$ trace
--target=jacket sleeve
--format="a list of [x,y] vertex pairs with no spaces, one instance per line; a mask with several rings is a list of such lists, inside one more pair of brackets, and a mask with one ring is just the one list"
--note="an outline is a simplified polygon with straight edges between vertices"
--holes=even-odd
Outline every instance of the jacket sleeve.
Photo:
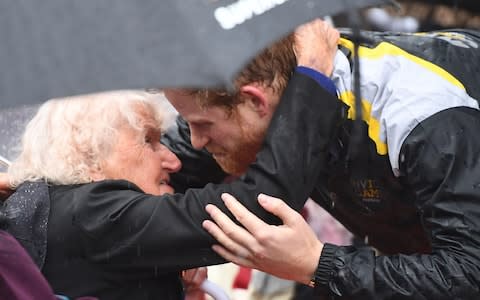
[[[480,140],[477,136],[480,131],[480,114],[479,110],[463,107],[458,107],[442,111],[420,123],[409,135],[402,146],[400,154],[400,169],[408,186],[413,190],[416,196],[415,203],[420,215],[424,229],[431,241],[432,253],[408,255],[377,256],[370,250],[351,247],[339,247],[326,244],[320,260],[325,270],[322,290],[335,299],[476,299],[480,296]],[[398,236],[402,239],[408,239],[408,236]]]
[[205,150],[198,150],[193,148],[190,141],[190,132],[187,122],[179,115],[176,120],[176,124],[169,129],[162,137],[161,142],[169,148],[182,161],[182,167],[179,172],[171,174],[171,183],[176,192],[183,193],[189,188],[200,188],[204,186],[208,183],[220,183],[227,175],[220,167],[213,158],[211,154]]
[[183,194],[157,196],[147,195],[127,188],[132,184],[123,184],[124,191],[119,192],[122,186],[109,187],[101,184],[90,184],[79,195],[91,194],[88,206],[76,215],[75,223],[85,234],[84,247],[88,248],[89,259],[96,262],[109,262],[109,267],[124,270],[137,270],[161,272],[176,271],[189,268],[225,262],[210,249],[215,240],[202,228],[202,222],[209,217],[204,208],[209,203],[213,203],[233,217],[228,211],[219,196],[224,192],[229,192],[238,198],[249,209],[261,218],[270,223],[279,223],[278,219],[267,213],[258,205],[256,197],[261,192],[285,199],[289,205],[298,210],[302,207],[314,185],[327,153],[327,146],[340,122],[345,118],[345,108],[339,100],[317,85],[315,81],[304,75],[295,73],[290,81],[273,117],[262,148],[257,157],[244,176],[229,184],[208,184],[200,189],[189,189]]

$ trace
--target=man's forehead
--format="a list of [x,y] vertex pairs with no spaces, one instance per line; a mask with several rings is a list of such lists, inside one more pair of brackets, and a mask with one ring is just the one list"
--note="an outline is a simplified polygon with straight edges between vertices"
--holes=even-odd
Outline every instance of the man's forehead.
[[187,89],[176,88],[172,88],[170,89],[165,89],[165,93],[179,96],[193,96],[192,92],[191,91]]
[[[203,107],[197,104],[192,104],[192,109],[184,109],[178,112],[189,122],[195,122],[200,123],[211,122],[217,119],[225,119],[228,115],[225,109],[221,107],[215,106]],[[183,110],[183,115],[182,113]]]
[[167,96],[181,97],[194,98],[198,97],[198,96],[200,93],[201,95],[200,90],[184,88],[168,88],[164,89],[164,94]]
[[164,91],[164,94],[167,100],[178,110],[181,108],[192,108],[197,104],[193,95],[190,95],[184,91],[175,89],[169,89]]
[[231,118],[232,114],[228,113],[227,108],[220,106],[202,106],[197,103],[197,101],[192,100],[175,107],[185,120],[189,123],[205,124],[206,123],[214,123],[221,120],[227,120]]
[[214,120],[224,119],[228,119],[232,116],[231,111],[226,106],[209,104],[211,105],[203,104],[202,106],[202,99],[198,97],[207,97],[207,94],[190,90],[180,89],[171,89],[165,91],[165,95],[169,101],[185,120],[190,123],[210,123]]

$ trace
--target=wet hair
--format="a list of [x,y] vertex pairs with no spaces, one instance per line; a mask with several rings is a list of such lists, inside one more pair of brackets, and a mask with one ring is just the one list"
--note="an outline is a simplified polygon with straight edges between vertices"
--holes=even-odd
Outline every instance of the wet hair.
[[230,111],[243,100],[239,97],[238,91],[243,86],[252,83],[259,83],[272,89],[274,93],[279,94],[283,92],[293,72],[296,65],[296,57],[293,49],[294,35],[290,34],[264,50],[248,63],[239,73],[234,82],[234,91],[219,90],[211,89],[194,89],[186,90],[187,93],[195,97],[196,101],[203,107],[214,106],[222,106]]
[[28,124],[22,138],[20,154],[12,163],[8,170],[12,186],[16,187],[26,181],[36,181],[41,180],[53,184],[75,184],[91,182],[90,174],[91,170],[100,170],[103,160],[107,158],[111,149],[117,138],[119,129],[123,126],[129,126],[133,129],[141,131],[144,117],[140,112],[149,111],[162,131],[163,109],[158,95],[151,94],[147,92],[124,90],[90,94],[51,100],[44,103]]

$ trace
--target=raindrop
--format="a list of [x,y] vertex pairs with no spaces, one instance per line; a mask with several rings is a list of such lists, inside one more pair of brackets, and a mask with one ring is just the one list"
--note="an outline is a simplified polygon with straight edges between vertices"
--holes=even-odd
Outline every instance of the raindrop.
[[[36,111],[38,107],[37,105],[33,106],[21,106],[9,109],[0,109],[0,155],[13,160],[18,154],[21,135],[27,122],[33,115]],[[0,171],[6,171],[6,168],[0,166]]]

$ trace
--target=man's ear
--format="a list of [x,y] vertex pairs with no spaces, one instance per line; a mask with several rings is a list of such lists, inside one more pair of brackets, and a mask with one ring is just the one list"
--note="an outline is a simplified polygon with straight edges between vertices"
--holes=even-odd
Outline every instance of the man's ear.
[[248,84],[241,87],[240,92],[243,99],[245,99],[245,104],[249,106],[253,110],[259,114],[262,117],[270,113],[271,107],[271,103],[269,103],[268,95],[266,90],[263,86],[259,85],[252,84]]

